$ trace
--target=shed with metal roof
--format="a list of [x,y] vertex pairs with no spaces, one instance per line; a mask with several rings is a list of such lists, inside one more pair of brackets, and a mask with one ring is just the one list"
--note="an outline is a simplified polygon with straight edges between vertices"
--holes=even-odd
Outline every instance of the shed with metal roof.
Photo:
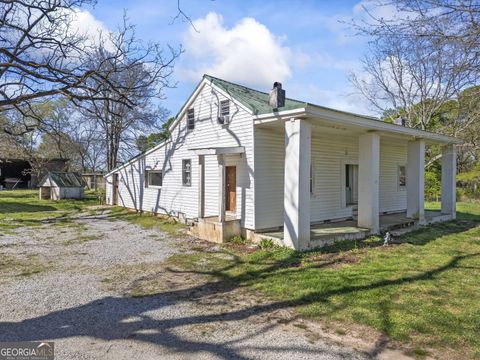
[[39,185],[40,189],[39,194],[40,199],[49,199],[53,200],[68,199],[80,199],[84,197],[84,192],[85,182],[80,174],[75,172],[49,172],[42,180]]

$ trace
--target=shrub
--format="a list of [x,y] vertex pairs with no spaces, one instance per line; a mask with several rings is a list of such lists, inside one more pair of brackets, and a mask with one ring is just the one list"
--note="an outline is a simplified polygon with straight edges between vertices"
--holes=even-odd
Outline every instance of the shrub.
[[425,196],[428,201],[438,201],[441,195],[441,183],[438,172],[429,171],[425,171]]
[[262,239],[259,244],[258,244],[261,249],[270,249],[274,247],[275,245],[272,239]]
[[233,244],[240,245],[245,244],[246,242],[246,240],[240,236],[236,235],[236,236],[231,237],[228,242]]
[[478,166],[472,170],[468,172],[460,173],[457,176],[457,193],[459,199],[473,199],[475,200],[480,198],[480,165],[476,165]]
[[99,202],[100,205],[102,205],[106,203],[106,190],[102,188],[98,188],[95,193]]

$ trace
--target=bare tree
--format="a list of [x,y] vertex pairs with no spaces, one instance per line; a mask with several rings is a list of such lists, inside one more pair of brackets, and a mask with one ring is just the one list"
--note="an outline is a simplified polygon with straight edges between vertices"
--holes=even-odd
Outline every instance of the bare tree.
[[183,9],[181,5],[181,1],[179,0],[177,0],[177,14],[173,17],[172,21],[172,25],[176,20],[180,19],[189,23],[192,28],[197,32],[199,32],[198,31],[193,22],[191,18]]
[[[388,36],[393,36],[399,39],[408,39],[414,40],[425,38],[458,43],[462,43],[465,49],[478,49],[480,37],[480,3],[476,0],[396,0],[392,1],[380,0],[367,2],[363,7],[367,17],[361,21],[356,21],[353,25],[360,33],[377,38]],[[382,17],[374,14],[383,11],[374,11],[382,8],[396,11],[392,17]],[[470,57],[477,60],[471,64],[478,68],[478,60],[479,54],[471,52]]]
[[363,59],[361,73],[352,74],[351,79],[354,85],[370,102],[374,108],[382,112],[393,109],[390,114],[403,119],[406,126],[427,130],[433,116],[443,104],[451,99],[468,86],[474,84],[479,74],[477,64],[477,52],[472,50],[478,45],[471,41],[465,41],[460,36],[452,36],[447,32],[453,21],[452,17],[438,18],[438,12],[433,10],[433,3],[440,3],[440,1],[426,2],[432,4],[427,10],[422,2],[405,0],[396,1],[399,16],[391,20],[370,16],[371,22],[357,25],[361,32],[371,36],[369,52]]
[[[108,74],[106,83],[94,81],[95,91],[104,95],[101,99],[92,97],[90,101],[76,103],[82,107],[84,115],[97,122],[103,133],[106,149],[106,155],[107,171],[117,166],[119,155],[124,150],[128,153],[133,147],[134,141],[139,134],[149,132],[164,121],[167,111],[158,105],[158,101],[164,98],[164,89],[172,86],[170,80],[173,70],[174,61],[181,54],[181,49],[176,50],[168,46],[167,55],[159,44],[144,44],[136,39],[134,28],[125,20],[122,27],[117,31],[108,34],[92,54],[91,61],[95,67],[101,67],[103,74]],[[112,93],[110,84],[122,86],[122,94]],[[131,100],[134,107],[117,100],[117,96],[124,96]]]
[[80,124],[72,115],[75,114],[75,110],[71,103],[65,99],[58,99],[45,102],[41,105],[43,109],[42,113],[43,127],[34,131],[39,133],[40,137],[40,141],[36,147],[36,157],[48,159],[61,159],[66,161],[69,169],[80,170],[81,166],[80,156],[81,144],[76,141],[75,135]]
[[114,51],[100,63],[94,63],[89,60],[93,44],[88,37],[72,27],[76,9],[82,6],[94,3],[94,0],[31,0],[27,1],[15,0],[0,0],[0,112],[10,111],[14,110],[22,114],[23,123],[7,124],[0,131],[21,133],[30,131],[42,124],[43,120],[33,105],[48,98],[61,96],[77,102],[94,99],[98,100],[105,99],[105,89],[114,96],[109,101],[119,102],[128,107],[136,105],[125,94],[125,88],[119,83],[111,83],[111,73],[124,71],[122,67],[110,68],[106,74],[104,63],[116,62],[124,54]]
[[106,148],[103,134],[96,121],[86,118],[80,118],[78,124],[77,128],[72,136],[74,140],[78,145],[79,157],[82,171],[96,171],[105,169],[106,161]]

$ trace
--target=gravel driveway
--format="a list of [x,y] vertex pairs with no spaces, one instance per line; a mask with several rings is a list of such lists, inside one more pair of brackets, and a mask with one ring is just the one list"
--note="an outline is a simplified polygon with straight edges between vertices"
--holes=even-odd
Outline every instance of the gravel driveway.
[[[292,359],[367,359],[365,353],[336,345],[303,320],[292,318],[292,313],[286,309],[269,309],[267,304],[242,289],[227,289],[223,291],[208,291],[197,278],[164,270],[163,263],[170,255],[186,251],[195,246],[196,240],[185,237],[176,239],[155,230],[147,230],[125,221],[86,214],[71,222],[22,228],[0,236],[0,252],[5,266],[0,268],[0,341],[41,340],[55,341],[56,359]],[[127,294],[136,282],[146,280],[163,284],[164,291],[150,296],[135,297]]]

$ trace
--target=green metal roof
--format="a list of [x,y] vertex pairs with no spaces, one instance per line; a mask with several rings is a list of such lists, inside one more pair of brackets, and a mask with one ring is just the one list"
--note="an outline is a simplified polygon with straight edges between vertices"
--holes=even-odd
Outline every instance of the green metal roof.
[[[264,92],[259,91],[237,84],[233,83],[205,74],[204,78],[210,81],[247,107],[256,115],[272,113],[273,109],[268,105],[269,94]],[[307,103],[287,98],[286,98],[284,107],[276,109],[276,111],[283,111],[307,107]]]
[[84,187],[85,183],[82,177],[79,173],[73,172],[49,172],[41,182],[42,185],[46,179],[49,178],[59,187]]

